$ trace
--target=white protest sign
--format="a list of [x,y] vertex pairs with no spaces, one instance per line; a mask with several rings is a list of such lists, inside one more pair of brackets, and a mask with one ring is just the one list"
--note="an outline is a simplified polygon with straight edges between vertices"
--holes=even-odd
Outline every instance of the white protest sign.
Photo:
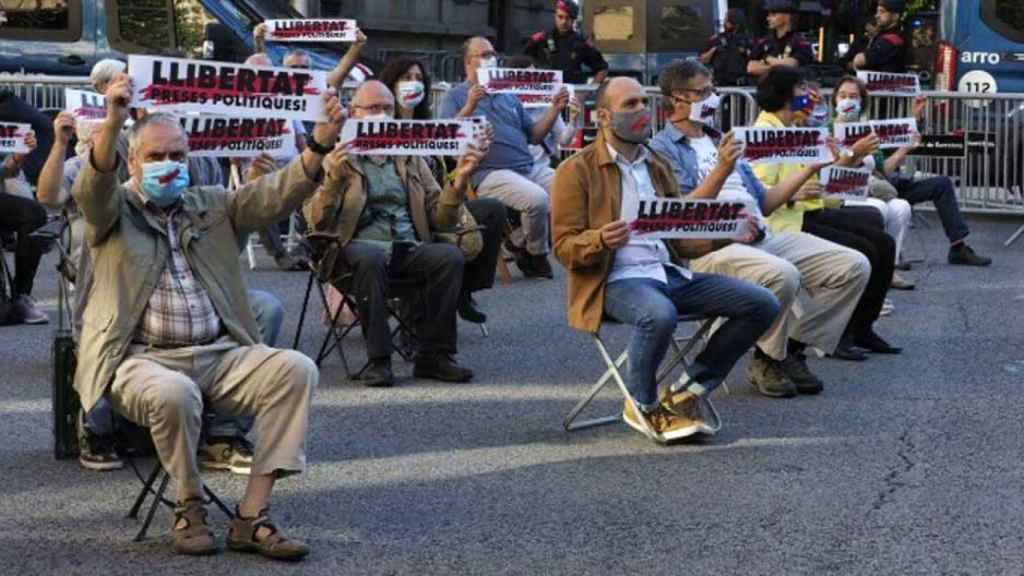
[[384,120],[350,119],[345,122],[340,137],[340,142],[351,145],[350,153],[356,155],[441,156],[460,156],[465,153],[469,145],[482,136],[486,128],[486,121],[482,118],[431,120],[411,120],[389,119]]
[[916,118],[905,118],[852,123],[835,123],[835,136],[841,146],[849,148],[856,142],[873,132],[879,137],[881,149],[898,148],[912,143],[917,129]]
[[523,94],[546,95],[558,94],[562,86],[562,71],[556,70],[516,69],[502,68],[481,68],[477,71],[479,83],[490,93],[495,94],[506,93],[519,95]]
[[132,106],[145,108],[151,112],[200,112],[238,117],[272,117],[318,121],[326,120],[324,96],[327,73],[322,71],[244,65],[233,63],[201,61],[176,58],[129,55],[129,72],[133,85]]
[[266,39],[270,41],[303,42],[356,42],[357,20],[345,19],[274,19],[265,21],[267,32]]
[[868,184],[871,171],[864,169],[858,169],[833,165],[825,168],[821,173],[820,181],[826,196],[837,197],[847,199],[862,199],[868,196]]
[[628,224],[632,235],[641,239],[733,239],[741,236],[747,232],[747,207],[746,203],[721,200],[690,200],[673,198],[641,197],[636,204],[632,204],[623,207],[622,217]]
[[105,97],[100,94],[88,91],[66,88],[65,91],[65,110],[74,116],[76,120],[102,121],[106,116]]
[[750,127],[732,129],[736,138],[744,144],[743,158],[753,164],[767,164],[790,163],[810,164],[828,162],[834,158],[827,144],[827,128],[796,128]]
[[[546,94],[517,94],[518,99],[525,108],[548,108],[553,104],[554,98],[557,92]],[[568,90],[570,101],[575,97],[575,88],[571,83],[562,85]]]
[[879,95],[912,96],[921,93],[919,77],[915,74],[907,74],[859,70],[856,77],[864,82],[868,91],[872,95]]
[[32,131],[31,125],[26,123],[18,123],[0,122],[0,153],[8,153],[23,154],[31,152],[24,141],[27,134]]
[[263,153],[276,157],[292,157],[298,154],[293,127],[293,121],[279,118],[231,118],[201,115],[203,116],[181,116],[181,123],[187,134],[190,157],[231,157],[236,158],[255,157]]

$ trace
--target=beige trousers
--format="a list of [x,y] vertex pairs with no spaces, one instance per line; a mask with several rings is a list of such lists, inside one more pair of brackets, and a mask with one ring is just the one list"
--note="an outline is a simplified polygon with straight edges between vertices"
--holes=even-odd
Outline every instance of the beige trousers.
[[255,447],[252,475],[275,474],[279,477],[305,471],[305,446],[312,393],[318,382],[318,369],[308,357],[295,351],[270,348],[264,345],[240,346],[226,335],[210,345],[170,349],[155,349],[140,345],[131,346],[126,360],[118,367],[109,395],[114,409],[135,423],[149,428],[160,461],[176,482],[178,500],[203,494],[197,463],[197,453],[204,399],[220,414],[255,414]]
[[[854,250],[803,232],[773,234],[757,245],[732,244],[690,262],[691,269],[696,272],[720,274],[752,282],[771,290],[779,301],[781,311],[776,320],[758,342],[758,347],[767,355],[777,360],[786,359],[787,339],[792,338],[830,353],[834,351],[868,281],[871,268],[867,258]],[[797,318],[794,308],[798,291],[802,286],[813,299]]]

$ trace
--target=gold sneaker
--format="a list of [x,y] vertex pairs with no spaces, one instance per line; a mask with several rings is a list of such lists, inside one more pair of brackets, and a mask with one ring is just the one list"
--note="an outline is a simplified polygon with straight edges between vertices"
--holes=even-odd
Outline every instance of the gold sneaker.
[[700,431],[700,425],[695,420],[673,414],[661,403],[654,411],[645,414],[637,413],[632,402],[627,399],[624,406],[623,419],[629,426],[646,435],[648,428],[654,432],[656,441],[660,443],[667,443],[694,435]]
[[666,387],[661,396],[661,404],[676,417],[690,420],[696,422],[701,433],[713,435],[721,429],[721,421],[716,410],[707,397],[701,397],[685,390],[676,392],[672,392],[670,387]]

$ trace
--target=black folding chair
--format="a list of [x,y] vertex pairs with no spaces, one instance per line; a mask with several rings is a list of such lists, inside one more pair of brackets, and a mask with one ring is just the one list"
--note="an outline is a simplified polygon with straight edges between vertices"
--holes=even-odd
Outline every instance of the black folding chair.
[[[333,351],[337,351],[348,379],[358,379],[370,365],[369,359],[355,372],[351,371],[344,345],[344,339],[357,327],[362,326],[357,303],[350,293],[353,274],[348,271],[329,279],[322,265],[322,256],[331,245],[338,242],[336,235],[324,233],[311,233],[304,238],[313,257],[309,262],[310,273],[308,279],[302,308],[293,342],[293,349],[298,350],[312,290],[315,283],[324,310],[330,311],[325,285],[333,284],[341,294],[342,301],[330,318],[328,328],[314,360],[318,367]],[[405,361],[412,361],[416,351],[417,344],[414,327],[415,323],[415,312],[422,301],[422,288],[426,279],[416,277],[408,278],[389,278],[387,288],[388,300],[386,304],[390,318],[396,322],[391,331],[391,337],[396,350]],[[348,325],[338,324],[341,314],[347,306],[356,319]]]

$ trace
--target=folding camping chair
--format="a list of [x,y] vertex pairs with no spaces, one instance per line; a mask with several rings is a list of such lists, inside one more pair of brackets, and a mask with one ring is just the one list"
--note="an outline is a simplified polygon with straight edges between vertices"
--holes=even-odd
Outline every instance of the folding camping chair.
[[[598,331],[590,334],[607,368],[605,372],[563,420],[563,427],[568,432],[614,423],[621,420],[621,412],[614,415],[593,418],[575,422],[580,413],[588,406],[609,381],[614,379],[625,399],[633,404],[633,408],[639,413],[639,408],[626,387],[624,379],[619,371],[628,358],[628,351],[624,350],[617,359],[613,359]],[[685,371],[690,366],[687,357],[708,334],[712,328],[716,319],[691,315],[680,315],[677,321],[677,326],[687,323],[701,323],[693,335],[672,337],[670,354],[658,372],[657,380],[660,385],[678,365],[682,365]],[[655,432],[641,419],[648,437],[657,440]]]
[[[406,311],[417,309],[422,301],[423,278],[389,278],[387,289],[389,298],[386,304],[390,318],[397,322],[390,334],[396,350],[405,361],[412,361],[415,353],[416,343],[414,320]],[[370,365],[369,358],[358,371],[352,373],[344,347],[344,340],[361,322],[358,313],[358,305],[346,288],[353,278],[350,272],[333,279],[342,295],[342,301],[330,318],[328,328],[314,360],[318,367],[332,351],[337,351],[348,379],[358,379]],[[316,232],[306,235],[306,241],[314,257],[309,262],[310,271],[302,307],[293,343],[293,349],[298,350],[305,318],[308,310],[312,288],[316,285],[324,310],[330,310],[324,285],[332,283],[321,265],[322,256],[330,245],[337,242],[337,235]],[[346,326],[339,325],[338,321],[345,306],[355,314],[356,320]]]
[[[131,458],[125,458],[133,469],[143,486],[125,518],[137,520],[139,512],[148,496],[152,496],[152,500],[142,525],[133,540],[135,542],[142,542],[145,538],[159,505],[162,504],[173,510],[177,504],[164,496],[170,480],[170,475],[163,467],[161,463],[157,457],[151,473],[145,480]],[[230,519],[234,518],[234,512],[203,482],[203,489],[208,498]],[[160,479],[158,487],[154,489],[154,484]]]

